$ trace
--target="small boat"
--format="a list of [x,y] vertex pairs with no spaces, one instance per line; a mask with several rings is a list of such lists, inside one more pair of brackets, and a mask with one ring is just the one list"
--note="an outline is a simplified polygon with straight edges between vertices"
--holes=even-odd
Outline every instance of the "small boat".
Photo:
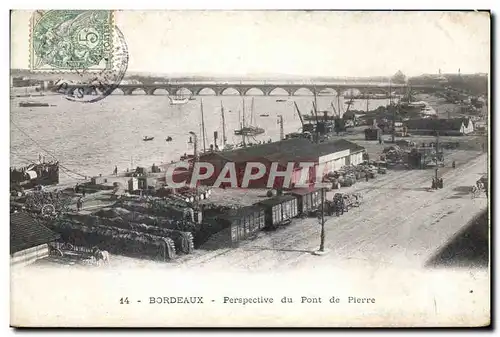
[[243,127],[240,129],[235,130],[234,133],[236,135],[254,136],[259,135],[265,133],[265,130],[262,128],[253,126],[249,126],[247,127]]
[[260,117],[269,117],[269,114],[260,114]]
[[165,139],[167,142],[171,142],[173,140],[172,137],[168,137]]
[[169,96],[171,106],[172,105],[182,105],[188,103],[188,102],[190,99],[189,97],[175,96]]
[[20,102],[19,105],[21,107],[48,107],[51,106],[47,103],[37,102],[31,101],[27,101],[25,102]]
[[143,141],[150,141],[154,139],[154,137],[150,137],[144,136]]
[[285,102],[288,100],[286,99],[277,99],[276,102]]

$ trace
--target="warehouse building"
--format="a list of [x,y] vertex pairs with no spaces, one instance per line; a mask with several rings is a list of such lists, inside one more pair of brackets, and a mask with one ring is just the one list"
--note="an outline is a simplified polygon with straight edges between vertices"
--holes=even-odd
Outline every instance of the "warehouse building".
[[42,225],[37,223],[31,216],[23,212],[19,212],[11,214],[10,225],[10,248],[11,266],[25,266],[33,263],[38,260],[49,256],[49,243],[53,242],[59,238],[59,235]]
[[447,136],[457,136],[466,135],[474,132],[474,123],[468,118],[440,119],[429,119],[421,119],[409,120],[405,122],[409,133],[413,134],[428,135],[435,135],[437,130],[440,135]]
[[[235,163],[238,185],[241,186],[247,162],[261,162],[266,168],[266,174],[259,179],[250,181],[249,188],[266,188],[272,163],[278,163],[278,171],[286,171],[288,163],[293,163],[293,170],[290,187],[300,182],[301,177],[307,177],[307,182],[311,183],[315,182],[315,167],[309,168],[309,172],[303,173],[300,163],[307,162],[323,168],[327,172],[338,170],[346,165],[355,165],[362,162],[365,149],[361,146],[343,139],[317,144],[302,138],[295,138],[272,143],[264,144],[226,152],[214,152],[200,156],[200,161],[212,164],[216,170],[212,177],[201,181],[202,185],[213,185],[225,165],[230,162]],[[283,188],[283,177],[277,177],[274,181],[273,188]]]

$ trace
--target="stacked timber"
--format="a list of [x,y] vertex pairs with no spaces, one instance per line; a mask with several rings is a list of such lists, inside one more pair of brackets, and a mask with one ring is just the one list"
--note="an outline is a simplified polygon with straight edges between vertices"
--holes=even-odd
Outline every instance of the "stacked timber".
[[174,241],[170,238],[163,237],[135,231],[120,228],[101,225],[88,225],[72,220],[73,221],[54,222],[50,225],[51,229],[59,233],[64,241],[68,242],[76,246],[92,247],[96,246],[103,250],[119,255],[126,255],[136,257],[147,257],[155,260],[166,261],[174,259],[176,255]]
[[155,219],[149,221],[150,225],[142,223],[135,223],[125,220],[121,217],[107,218],[98,217],[98,216],[87,215],[80,219],[81,222],[93,226],[103,226],[113,228],[118,228],[140,232],[142,232],[158,236],[172,239],[175,245],[177,253],[189,254],[193,252],[193,234],[189,232],[185,232],[173,229],[162,228],[161,224],[156,227],[157,223]]
[[162,237],[169,237],[174,241],[177,253],[188,254],[193,253],[194,249],[194,239],[192,233],[175,230],[168,229],[155,226],[150,226],[143,224],[130,224],[129,227],[133,230],[150,234]]

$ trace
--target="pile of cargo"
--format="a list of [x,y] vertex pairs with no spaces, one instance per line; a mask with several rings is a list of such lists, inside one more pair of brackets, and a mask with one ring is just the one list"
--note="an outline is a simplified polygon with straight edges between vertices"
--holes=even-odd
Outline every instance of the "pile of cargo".
[[362,202],[362,195],[358,193],[335,193],[335,194],[332,200],[326,202],[326,211],[327,215],[331,215],[335,214],[338,216],[342,215],[344,212],[348,212],[350,208],[355,207],[359,207]]
[[332,189],[338,189],[341,187],[348,187],[354,185],[358,180],[362,179],[371,178],[375,178],[379,170],[375,162],[367,161],[361,164],[345,166],[342,168],[340,170],[328,173],[324,178],[324,182],[332,182]]
[[380,158],[385,160],[390,164],[402,163],[405,162],[409,152],[402,149],[397,145],[391,145],[393,146],[386,147],[384,148],[382,158]]
[[95,246],[102,250],[106,250],[113,254],[130,256],[144,258],[142,257],[151,258],[155,260],[164,261],[173,260],[176,256],[176,248],[174,242],[171,238],[153,235],[141,232],[102,225],[88,225],[75,220],[70,221],[59,221],[51,222],[49,225],[53,231],[59,233],[64,241],[76,246],[93,247]]
[[191,233],[178,230],[165,228],[157,225],[156,223],[148,225],[131,221],[131,217],[117,217],[109,218],[92,215],[68,214],[66,218],[66,222],[72,222],[81,223],[87,226],[96,227],[102,226],[106,227],[123,229],[172,239],[175,245],[176,252],[179,254],[189,254],[193,252],[194,243],[193,234]]

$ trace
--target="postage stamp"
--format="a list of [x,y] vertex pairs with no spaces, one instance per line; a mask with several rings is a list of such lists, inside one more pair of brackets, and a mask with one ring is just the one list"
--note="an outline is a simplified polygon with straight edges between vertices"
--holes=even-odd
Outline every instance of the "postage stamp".
[[30,44],[30,70],[35,71],[98,71],[109,68],[112,62],[113,40],[112,31],[114,26],[113,11],[101,10],[52,10],[48,11],[36,11],[31,19]]
[[113,11],[105,10],[52,10],[34,12],[31,18],[30,45],[30,70],[34,72],[45,72],[61,74],[61,78],[53,84],[52,91],[65,95],[66,99],[86,103],[90,103],[98,101],[108,96],[118,87],[124,76],[128,66],[128,49],[122,33],[115,25]]

